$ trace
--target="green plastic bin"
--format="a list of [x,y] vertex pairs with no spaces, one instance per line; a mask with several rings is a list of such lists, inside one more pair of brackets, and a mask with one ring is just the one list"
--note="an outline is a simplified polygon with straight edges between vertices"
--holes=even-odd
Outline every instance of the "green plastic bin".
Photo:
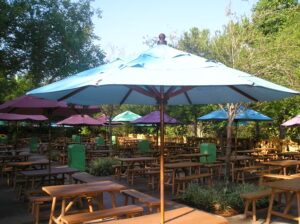
[[0,137],[0,144],[8,144],[8,137],[6,136],[2,136],[4,137]]
[[143,154],[148,152],[150,149],[150,144],[148,140],[139,140],[137,145],[137,149],[138,153],[139,153]]
[[81,143],[81,136],[76,135],[72,135],[72,142],[77,143]]
[[39,139],[36,137],[31,137],[29,140],[29,148],[30,152],[36,152],[38,151],[39,143]]
[[[203,154],[209,154],[211,155],[207,157],[207,161],[210,162],[215,162],[216,160],[216,144],[214,143],[202,143],[198,146],[200,147],[200,153]],[[200,157],[200,162],[206,162],[206,158],[204,157]]]
[[84,145],[78,144],[70,144],[72,145],[68,145],[68,165],[69,167],[77,169],[83,172],[87,171],[86,170],[86,150]]

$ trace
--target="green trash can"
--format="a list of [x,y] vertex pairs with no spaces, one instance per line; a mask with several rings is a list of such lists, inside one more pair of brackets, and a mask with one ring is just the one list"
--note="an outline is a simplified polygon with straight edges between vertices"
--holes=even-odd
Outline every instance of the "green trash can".
[[81,143],[81,136],[76,135],[72,135],[72,142],[77,143]]
[[[200,153],[203,154],[209,154],[211,155],[207,157],[207,161],[210,162],[215,162],[216,160],[216,144],[214,143],[202,143],[198,146],[200,147]],[[200,162],[206,162],[206,158],[204,157],[200,157]]]
[[38,151],[39,143],[39,139],[36,137],[31,137],[29,140],[29,148],[30,152],[36,152]]
[[148,152],[150,149],[150,145],[148,140],[138,140],[137,149],[138,153],[139,153],[143,154]]
[[72,145],[68,145],[68,165],[69,167],[77,169],[83,172],[87,171],[86,170],[86,150],[84,145],[78,144],[70,144]]
[[2,136],[4,137],[0,137],[0,144],[8,144],[8,137],[6,136]]

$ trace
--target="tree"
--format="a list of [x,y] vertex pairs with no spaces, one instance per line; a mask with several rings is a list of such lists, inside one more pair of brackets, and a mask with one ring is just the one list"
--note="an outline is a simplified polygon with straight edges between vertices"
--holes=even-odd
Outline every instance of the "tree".
[[[22,76],[30,79],[35,87],[39,85],[51,82],[67,76],[101,64],[103,63],[104,54],[98,46],[94,45],[92,41],[98,38],[94,35],[93,30],[92,16],[95,12],[90,5],[90,0],[75,1],[67,0],[52,0],[48,1],[40,0],[3,0],[0,4],[0,71],[1,79],[10,80],[13,82],[15,76]],[[6,83],[1,84],[6,86]]]

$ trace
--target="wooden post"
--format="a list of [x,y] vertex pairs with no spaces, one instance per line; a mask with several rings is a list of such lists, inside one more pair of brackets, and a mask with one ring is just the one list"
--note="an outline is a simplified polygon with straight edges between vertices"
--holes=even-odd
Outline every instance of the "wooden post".
[[159,101],[160,109],[160,207],[161,219],[160,223],[163,224],[164,224],[165,216],[165,210],[164,187],[164,120],[165,106],[164,91],[164,87],[160,87],[160,97]]

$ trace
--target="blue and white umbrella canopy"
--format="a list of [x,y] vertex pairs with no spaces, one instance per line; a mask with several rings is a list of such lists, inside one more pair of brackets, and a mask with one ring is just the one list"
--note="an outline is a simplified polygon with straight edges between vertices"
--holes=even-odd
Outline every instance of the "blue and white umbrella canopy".
[[[251,109],[248,109],[242,106],[240,106],[237,110],[236,114],[238,114],[234,117],[234,121],[272,121],[272,118],[269,117],[263,114]],[[221,110],[217,110],[203,116],[199,117],[198,116],[198,120],[228,120],[228,118],[226,114],[223,110],[219,109]],[[225,112],[227,108],[225,106]]]
[[165,45],[158,45],[139,55],[133,59],[128,59],[124,60],[118,59],[108,64],[79,73],[70,77],[31,91],[27,93],[38,97],[67,102],[88,105],[117,104],[126,104],[155,105],[159,96],[159,88],[163,85],[165,98],[168,105],[203,104],[210,104],[260,101],[280,99],[298,94],[298,92],[256,77],[247,73],[234,69],[228,67],[222,64],[169,47]]

